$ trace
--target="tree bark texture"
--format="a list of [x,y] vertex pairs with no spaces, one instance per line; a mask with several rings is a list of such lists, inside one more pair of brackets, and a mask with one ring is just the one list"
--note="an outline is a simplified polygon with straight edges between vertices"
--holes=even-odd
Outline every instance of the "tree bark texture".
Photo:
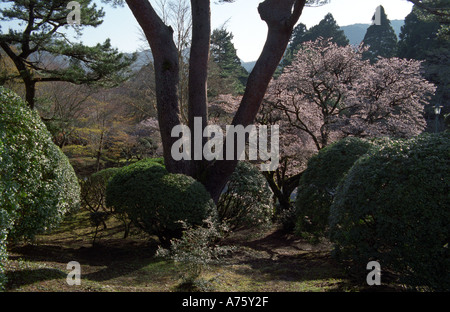
[[[192,39],[190,51],[189,70],[189,88],[188,111],[188,121],[190,130],[194,129],[194,117],[200,117],[202,121],[201,133],[208,124],[207,115],[207,88],[208,66],[210,47],[211,26],[210,7],[210,0],[198,0],[196,1],[191,1],[192,19]],[[190,175],[199,180],[202,171],[204,170],[205,162],[202,160],[197,160],[193,159],[190,163]],[[201,155],[195,155],[197,152],[194,147],[194,140],[192,140],[192,146],[191,150],[197,158],[202,158],[202,150],[199,151]],[[206,142],[206,138],[202,138],[203,146]]]
[[180,124],[178,98],[177,92],[179,83],[179,64],[177,50],[176,46],[173,40],[173,31],[171,27],[164,24],[151,5],[148,0],[126,0],[127,3],[133,14],[140,25],[150,45],[154,59],[157,104],[158,118],[162,141],[165,164],[169,172],[180,173],[186,173],[186,161],[175,161],[171,156],[171,148],[173,144],[178,138],[171,138],[171,132],[174,127]]
[[[172,138],[170,134],[173,127],[180,124],[177,90],[179,80],[177,50],[173,40],[173,33],[170,27],[164,24],[148,0],[126,0],[127,3],[144,32],[150,45],[154,57],[157,95],[158,116],[163,144],[165,162],[168,170],[175,173],[187,173],[201,180],[213,198],[217,202],[222,190],[236,167],[237,161],[218,160],[211,162],[202,161],[196,162],[174,161],[170,154],[172,145],[179,138]],[[268,29],[268,35],[262,52],[252,72],[249,77],[245,92],[232,124],[247,126],[253,122],[259,109],[270,81],[285,51],[293,29],[299,18],[307,0],[266,0],[259,4],[258,11],[262,20],[266,22]],[[193,22],[189,77],[189,125],[193,133],[193,123],[194,117],[201,117],[203,122],[203,129],[207,124],[207,65],[209,56],[211,27],[210,14],[210,0],[191,0],[192,18]],[[224,156],[226,153],[224,142]]]

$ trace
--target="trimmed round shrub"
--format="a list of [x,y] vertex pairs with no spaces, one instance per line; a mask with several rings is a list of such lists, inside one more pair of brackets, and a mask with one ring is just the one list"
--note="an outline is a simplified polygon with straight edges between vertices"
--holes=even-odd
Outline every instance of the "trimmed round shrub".
[[5,281],[3,273],[3,263],[6,259],[6,245],[7,239],[32,239],[36,235],[55,228],[62,220],[66,213],[79,207],[80,200],[79,196],[80,191],[78,181],[74,171],[67,158],[51,140],[51,136],[36,112],[30,110],[22,100],[22,99],[12,92],[0,86],[0,289]]
[[309,160],[307,168],[300,179],[295,204],[296,223],[295,230],[299,235],[309,238],[317,239],[322,236],[326,235],[330,208],[339,183],[358,158],[365,154],[374,144],[370,141],[353,137],[348,137],[337,142],[323,149]]
[[29,109],[20,97],[0,86],[0,141],[3,147],[0,157],[0,176],[2,204],[0,209],[5,211],[13,221],[14,226],[10,228],[8,234],[11,238],[18,239],[22,238],[31,239],[36,235],[56,227],[62,220],[66,213],[79,207],[80,201],[80,190],[77,177],[67,158],[62,152],[51,140],[51,136],[37,113]]
[[364,270],[367,263],[372,260],[379,261],[382,270],[389,270],[398,274],[401,282],[413,288],[450,291],[450,257],[448,245],[450,237],[450,133],[443,133],[439,135],[423,135],[408,141],[391,141],[378,148],[372,149],[370,153],[360,158],[350,170],[338,188],[330,213],[330,237],[335,246],[334,254],[342,261],[351,261],[352,266]]
[[232,174],[225,190],[220,197],[217,206],[219,216],[219,220],[226,222],[230,229],[245,228],[263,228],[271,225],[274,210],[273,203],[273,194],[265,178],[257,167],[247,162],[239,162],[233,174]]
[[156,235],[164,245],[169,245],[170,239],[181,237],[183,227],[179,221],[184,221],[188,225],[200,225],[210,216],[216,216],[216,209],[212,199],[202,184],[191,177],[180,174],[169,174],[162,165],[150,160],[144,160],[123,168],[109,181],[106,194],[106,200],[107,206],[114,207],[115,211],[126,213],[135,225],[151,235]]

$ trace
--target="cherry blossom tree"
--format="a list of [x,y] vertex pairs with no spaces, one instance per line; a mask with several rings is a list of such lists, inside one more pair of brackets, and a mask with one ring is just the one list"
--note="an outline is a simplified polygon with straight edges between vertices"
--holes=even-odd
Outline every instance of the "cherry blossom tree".
[[421,62],[396,58],[382,58],[372,65],[361,56],[368,49],[361,46],[356,48],[350,46],[340,47],[331,41],[321,39],[305,43],[292,62],[278,78],[271,81],[266,97],[257,119],[260,124],[280,124],[280,153],[281,165],[277,171],[264,173],[283,208],[289,208],[289,197],[297,185],[307,157],[335,141],[348,136],[367,137],[387,136],[405,138],[417,135],[425,129],[424,106],[435,91],[435,86],[426,81],[421,75]]

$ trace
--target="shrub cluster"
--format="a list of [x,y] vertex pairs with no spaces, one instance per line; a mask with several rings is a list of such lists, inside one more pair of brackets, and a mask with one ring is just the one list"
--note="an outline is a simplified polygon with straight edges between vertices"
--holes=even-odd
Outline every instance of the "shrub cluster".
[[106,203],[108,207],[114,207],[115,211],[126,213],[133,223],[150,235],[157,235],[163,245],[169,245],[171,239],[181,237],[182,226],[179,221],[183,221],[190,225],[199,225],[210,216],[217,218],[216,208],[209,194],[201,183],[191,177],[180,174],[169,174],[163,165],[150,159],[141,161],[126,167],[121,168],[109,181],[106,192]]
[[0,86],[0,245],[0,259],[5,259],[6,239],[32,239],[35,235],[51,229],[58,225],[66,213],[79,207],[80,201],[80,189],[76,175],[66,156],[62,152],[51,140],[51,136],[37,113],[29,109],[19,96]]
[[336,192],[336,188],[347,172],[358,158],[366,153],[374,144],[370,141],[354,137],[350,137],[339,141],[323,149],[309,160],[307,168],[303,173],[299,183],[295,205],[296,224],[295,228],[296,232],[302,236],[316,240],[327,232],[330,207]]
[[450,133],[435,135],[423,135],[407,141],[387,141],[360,158],[349,171],[346,177],[339,186],[330,211],[330,237],[335,246],[335,255],[344,262],[351,260],[353,266],[363,268],[371,260],[379,261],[382,269],[397,273],[403,283],[417,289],[426,289],[442,291],[450,291],[450,256],[448,245],[450,238]]
[[226,189],[221,195],[218,202],[217,207],[220,221],[227,223],[231,230],[239,228],[264,228],[271,224],[274,211],[273,202],[273,194],[264,176],[259,171],[257,167],[247,162],[239,162],[227,185]]
[[183,233],[181,238],[173,240],[170,248],[165,249],[160,247],[157,251],[158,256],[170,259],[181,266],[182,274],[182,280],[180,284],[177,288],[181,291],[211,291],[211,281],[200,278],[202,271],[211,264],[220,262],[221,258],[234,250],[233,246],[221,246],[216,243],[223,238],[228,229],[225,224],[219,224],[214,220],[207,218],[202,226],[189,226],[182,222],[183,226]]

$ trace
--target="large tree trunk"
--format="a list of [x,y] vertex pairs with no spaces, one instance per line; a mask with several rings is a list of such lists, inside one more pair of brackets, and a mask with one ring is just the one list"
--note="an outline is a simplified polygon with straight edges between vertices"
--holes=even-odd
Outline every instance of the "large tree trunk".
[[[191,1],[192,17],[192,41],[190,49],[189,72],[189,88],[188,121],[192,135],[194,132],[194,117],[201,118],[201,134],[208,123],[207,118],[207,88],[208,66],[210,47],[211,24],[210,15],[210,0],[199,0],[197,1]],[[190,165],[190,175],[197,179],[201,179],[201,174],[204,170],[205,164],[203,160],[203,147],[207,140],[202,136],[197,139],[202,141],[201,148],[194,146],[194,139],[191,140],[191,150],[193,158]]]
[[[166,167],[170,172],[181,173],[187,173],[202,180],[213,199],[217,202],[221,192],[237,164],[237,160],[218,160],[209,163],[203,160],[196,162],[174,161],[170,154],[172,145],[179,138],[172,138],[170,134],[173,127],[181,123],[178,117],[179,110],[177,94],[178,80],[178,67],[177,50],[173,41],[173,33],[170,27],[166,26],[156,13],[148,0],[126,0],[128,5],[142,28],[150,44],[154,58],[155,66],[158,116],[163,144]],[[293,29],[301,14],[307,0],[265,0],[259,5],[258,10],[261,17],[268,25],[268,36],[262,53],[249,77],[246,89],[240,106],[233,121],[233,125],[240,125],[247,126],[253,122],[259,109],[269,83],[285,51]],[[193,123],[194,117],[202,117],[202,129],[206,126],[207,106],[206,88],[207,66],[210,38],[210,0],[191,0],[193,27],[189,84],[189,125],[193,133]]]
[[178,52],[175,44],[173,40],[173,31],[171,27],[164,24],[151,5],[148,0],[127,0],[126,2],[140,25],[150,45],[154,59],[157,104],[158,118],[162,141],[164,157],[166,167],[170,172],[179,173],[186,173],[188,169],[186,161],[175,161],[171,155],[171,148],[178,138],[172,138],[171,133],[173,128],[180,124],[179,113],[178,96],[177,92],[179,83],[179,67]]
[[[25,89],[25,99],[30,109],[34,109],[35,103],[36,83],[37,81],[33,79],[32,74],[27,68],[22,58],[16,55],[10,47],[6,42],[0,42],[0,46],[11,59],[14,63],[24,83]],[[29,52],[27,53],[24,52],[20,54],[25,59],[29,56]]]

